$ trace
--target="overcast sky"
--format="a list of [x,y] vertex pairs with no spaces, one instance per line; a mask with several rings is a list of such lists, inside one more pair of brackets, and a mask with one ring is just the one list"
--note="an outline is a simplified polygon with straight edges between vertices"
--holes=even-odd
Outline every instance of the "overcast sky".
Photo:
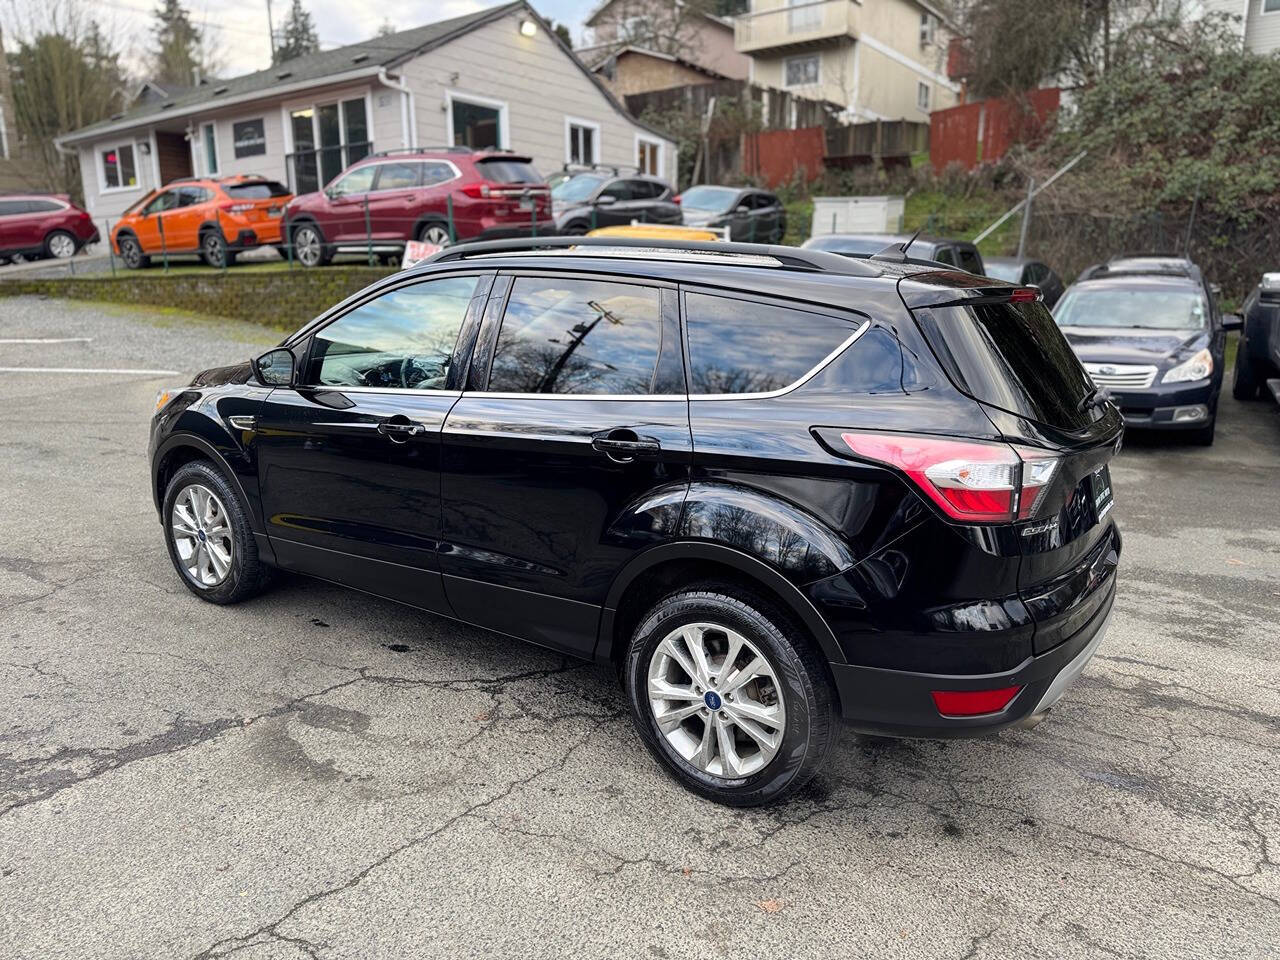
[[[302,0],[311,13],[324,49],[369,39],[386,19],[401,30],[490,7],[507,0]],[[266,0],[183,0],[196,23],[208,27],[209,36],[216,42],[223,66],[222,76],[233,76],[268,67],[270,59],[267,25]],[[145,49],[154,1],[150,0],[83,0],[82,10],[99,19],[126,52],[126,60],[135,70]],[[577,43],[582,33],[582,21],[598,0],[532,0],[533,5],[543,17],[568,24]],[[272,17],[278,29],[291,0],[272,0]],[[37,9],[44,0],[17,0],[16,6]],[[6,46],[11,46],[13,29],[6,26]],[[0,13],[14,8],[0,0]]]

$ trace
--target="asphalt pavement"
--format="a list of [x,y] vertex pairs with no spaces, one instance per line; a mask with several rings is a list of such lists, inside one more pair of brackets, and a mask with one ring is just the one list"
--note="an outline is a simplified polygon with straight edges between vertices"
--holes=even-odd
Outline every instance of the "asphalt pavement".
[[0,298],[0,939],[3,958],[237,957],[241,958],[524,957],[766,958],[1276,957],[1280,928],[1280,418],[1271,407],[1224,399],[1214,448],[1131,441],[1112,469],[1125,544],[1116,610],[1108,640],[1049,720],[1035,729],[975,741],[901,742],[844,734],[826,774],[781,807],[734,812],[697,799],[670,782],[643,750],[608,671],[371,597],[295,577],[241,607],[219,608],[193,598],[170,567],[148,489],[147,426],[155,392],[204,367],[245,358],[275,338],[248,325],[196,322],[178,315],[29,298]]

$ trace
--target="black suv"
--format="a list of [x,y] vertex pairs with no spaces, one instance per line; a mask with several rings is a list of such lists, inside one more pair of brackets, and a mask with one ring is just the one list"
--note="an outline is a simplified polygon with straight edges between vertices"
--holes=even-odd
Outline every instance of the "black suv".
[[211,603],[239,602],[265,587],[273,567],[318,576],[607,665],[620,673],[641,737],[685,786],[725,804],[760,804],[797,788],[823,764],[842,716],[859,731],[914,737],[974,736],[1040,720],[1100,645],[1113,601],[1121,541],[1113,520],[1109,467],[1124,429],[1117,409],[1091,395],[1092,384],[1033,290],[910,262],[854,259],[784,247],[688,242],[655,252],[652,240],[546,238],[458,245],[354,295],[252,362],[208,371],[161,399],[151,429],[152,486],[169,552],[183,583]]
[[892,245],[908,244],[911,257],[934,261],[941,264],[957,266],[962,270],[982,277],[986,272],[983,258],[974,243],[925,235],[885,234],[829,234],[812,237],[803,244],[804,249],[827,251],[849,257],[867,257],[875,255]]
[[1241,336],[1236,355],[1233,385],[1233,397],[1243,401],[1254,400],[1265,393],[1280,403],[1280,272],[1264,274],[1259,283],[1246,298],[1242,310],[1243,315]]
[[621,174],[614,170],[590,169],[558,175],[551,179],[551,196],[552,212],[558,232],[567,235],[583,235],[596,228],[629,224],[635,221],[646,223],[682,224],[682,214],[671,187],[659,178],[638,174]]
[[781,241],[786,231],[786,210],[776,194],[759,189],[706,185],[698,185],[688,189],[674,199],[680,204],[684,226],[726,230],[729,240],[752,243],[776,243]]
[[1219,392],[1224,372],[1225,332],[1242,326],[1238,315],[1221,316],[1215,291],[1193,262],[1180,257],[1139,255],[1119,257],[1086,269],[1055,305],[1054,317],[1096,384],[1110,391],[1128,426],[1139,429],[1183,432],[1194,444],[1213,444]]

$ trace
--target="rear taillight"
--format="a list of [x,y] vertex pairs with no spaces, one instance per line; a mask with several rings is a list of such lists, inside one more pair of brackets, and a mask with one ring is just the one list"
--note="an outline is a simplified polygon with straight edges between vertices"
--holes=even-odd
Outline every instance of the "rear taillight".
[[677,195],[673,196],[672,202],[679,206],[682,202],[681,195],[677,194]]
[[1021,287],[1014,290],[1010,295],[1009,299],[1011,303],[1034,302],[1038,300],[1042,297],[1042,293],[1038,288],[1032,287]]
[[238,203],[224,202],[219,205],[220,209],[230,213],[242,213],[250,211],[256,208],[254,203]]
[[900,470],[950,518],[968,522],[1008,522],[1033,516],[1042,492],[1057,471],[1058,458],[1033,448],[1015,447],[1007,443],[948,439],[920,435],[849,432],[840,434],[845,443],[856,455]]
[[997,713],[1005,709],[1021,690],[1022,686],[1010,686],[1002,688],[985,690],[951,691],[931,691],[938,712],[943,716],[966,717]]

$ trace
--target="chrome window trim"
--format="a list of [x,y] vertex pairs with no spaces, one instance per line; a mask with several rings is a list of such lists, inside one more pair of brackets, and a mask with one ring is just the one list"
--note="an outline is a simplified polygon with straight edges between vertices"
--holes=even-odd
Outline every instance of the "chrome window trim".
[[[437,163],[445,165],[453,171],[453,175],[448,179],[429,184],[420,184],[410,187],[392,187],[367,190],[362,193],[366,196],[386,192],[413,190],[430,189],[450,183],[462,177],[462,173],[457,166],[450,161],[445,159],[425,158],[411,155],[381,158],[363,165],[360,169],[366,166],[371,167],[377,167],[391,163]],[[373,179],[377,180],[377,170]],[[346,196],[345,193],[338,196]]]
[[292,388],[295,392],[306,391],[329,391],[343,393],[357,393],[444,397],[461,398],[462,391],[440,390],[431,388],[425,389],[382,387],[348,386],[328,384],[316,384],[312,385],[299,385]]
[[479,397],[503,400],[583,400],[682,402],[688,400],[688,395],[683,393],[675,394],[642,394],[538,393],[492,392],[484,391],[464,391],[466,397]]

